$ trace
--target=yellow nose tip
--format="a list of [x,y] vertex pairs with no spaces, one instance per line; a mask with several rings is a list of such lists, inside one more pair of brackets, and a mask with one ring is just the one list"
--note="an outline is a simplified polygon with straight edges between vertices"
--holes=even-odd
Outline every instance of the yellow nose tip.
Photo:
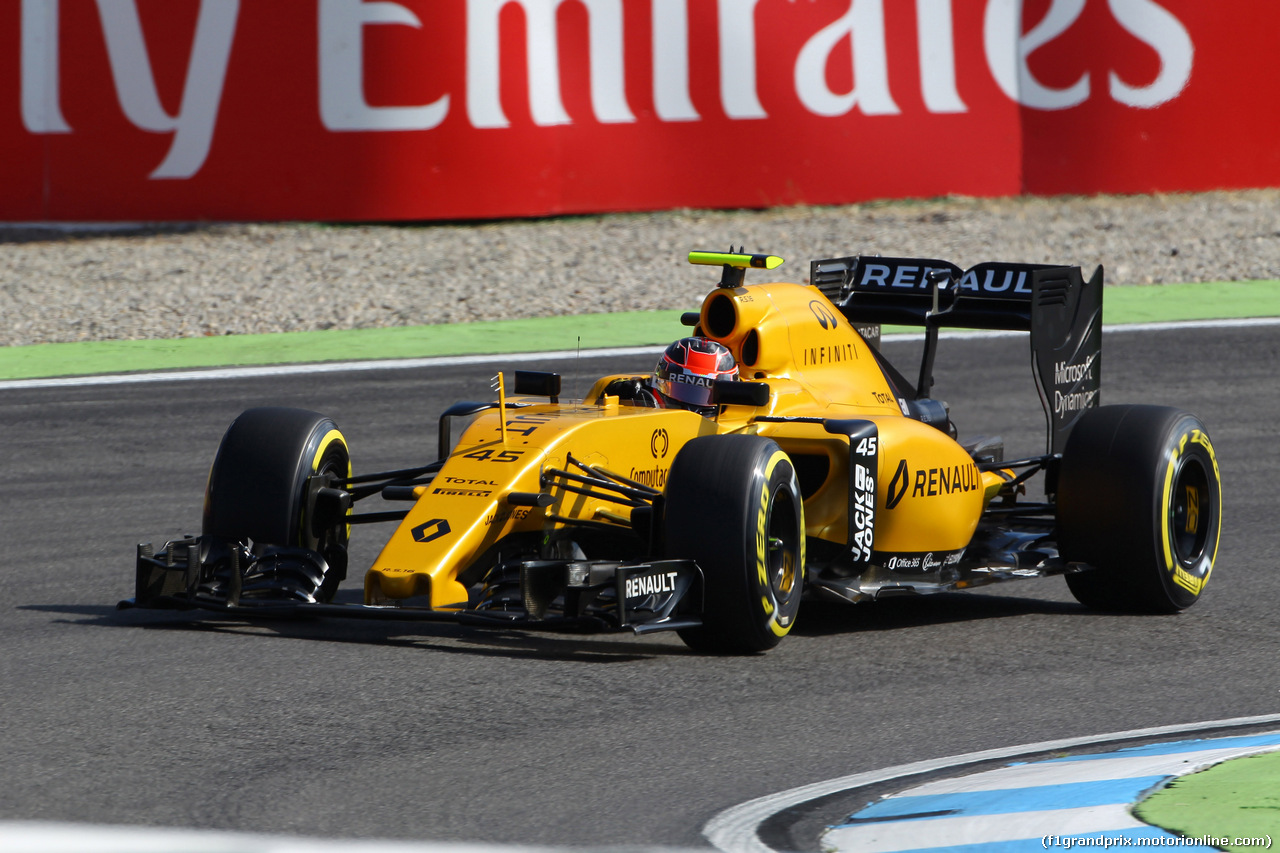
[[430,596],[431,580],[429,575],[408,570],[388,569],[373,569],[366,574],[365,585],[365,593],[366,603],[374,604],[392,600],[398,600],[418,596]]

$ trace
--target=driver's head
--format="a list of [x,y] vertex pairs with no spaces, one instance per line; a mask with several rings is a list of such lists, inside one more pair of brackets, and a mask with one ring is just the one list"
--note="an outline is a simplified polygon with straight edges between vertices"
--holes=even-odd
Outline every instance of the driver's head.
[[653,387],[667,405],[689,409],[707,416],[715,415],[715,407],[712,402],[713,383],[717,380],[734,380],[738,378],[738,371],[732,355],[725,346],[705,338],[688,337],[676,341],[667,348],[655,367],[653,375]]

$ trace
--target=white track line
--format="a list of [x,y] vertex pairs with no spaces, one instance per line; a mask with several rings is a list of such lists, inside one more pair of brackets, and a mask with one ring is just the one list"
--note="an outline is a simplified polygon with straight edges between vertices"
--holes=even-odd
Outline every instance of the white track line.
[[552,360],[656,354],[663,351],[663,346],[577,350],[510,354],[494,354],[298,364],[288,364],[246,367],[177,370],[173,371],[0,381],[0,390],[93,386],[178,381],[201,381],[403,369],[431,367],[443,367]]
[[980,762],[1011,759],[1023,756],[1138,738],[1185,734],[1209,729],[1239,727],[1280,722],[1280,714],[1267,715],[1134,730],[1094,736],[1065,739],[982,751],[944,758],[925,760],[815,783],[748,801],[718,814],[704,827],[703,834],[712,845],[725,853],[779,853],[759,839],[758,829],[768,819],[781,812],[818,798],[840,793],[850,789],[879,784],[920,774],[949,770]]
[[[504,354],[493,354],[357,361],[351,361],[203,369],[12,380],[0,381],[0,391],[9,390],[78,387],[184,381],[204,381],[334,373],[525,362],[541,360],[564,360],[582,357],[620,357],[636,355],[655,355],[663,350],[662,345],[619,348]],[[1253,327],[1280,325],[1280,318],[1252,318],[1248,319],[1189,321],[1116,325],[1104,327],[1104,334],[1171,331],[1189,329]],[[942,333],[944,339],[984,339],[1025,336],[1027,332],[950,330]],[[923,334],[904,333],[883,336],[885,341],[923,341]]]

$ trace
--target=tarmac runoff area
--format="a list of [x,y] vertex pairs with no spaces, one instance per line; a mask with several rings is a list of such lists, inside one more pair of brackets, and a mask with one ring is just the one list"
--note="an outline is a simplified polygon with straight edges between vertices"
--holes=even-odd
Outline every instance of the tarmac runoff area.
[[[839,792],[929,773],[935,778],[870,803],[826,829],[817,844],[824,853],[1023,853],[1030,851],[1154,847],[1200,852],[1270,849],[1280,833],[1280,730],[1242,735],[1186,739],[1029,761],[1007,761],[1001,766],[967,775],[945,776],[946,772],[994,758],[1073,749],[1161,732],[1205,730],[1229,726],[1280,722],[1280,714],[1028,745],[921,762],[819,783],[748,802],[719,814],[703,831],[709,842],[724,853],[779,853],[760,839],[759,828],[781,812]],[[315,839],[192,830],[11,822],[0,824],[0,849],[12,853],[316,853],[568,853],[558,849],[445,843]],[[695,853],[673,848],[611,848],[603,844],[577,853]]]

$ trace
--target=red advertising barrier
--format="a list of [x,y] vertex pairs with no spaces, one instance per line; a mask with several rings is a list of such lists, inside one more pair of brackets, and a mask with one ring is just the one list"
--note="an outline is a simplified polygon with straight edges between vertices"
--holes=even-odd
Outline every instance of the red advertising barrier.
[[825,204],[899,197],[1169,191],[1280,185],[1280,68],[1273,59],[1280,4],[1263,0],[859,0],[5,0],[0,7],[0,220],[372,220],[481,218],[680,207],[753,207],[800,203]]

